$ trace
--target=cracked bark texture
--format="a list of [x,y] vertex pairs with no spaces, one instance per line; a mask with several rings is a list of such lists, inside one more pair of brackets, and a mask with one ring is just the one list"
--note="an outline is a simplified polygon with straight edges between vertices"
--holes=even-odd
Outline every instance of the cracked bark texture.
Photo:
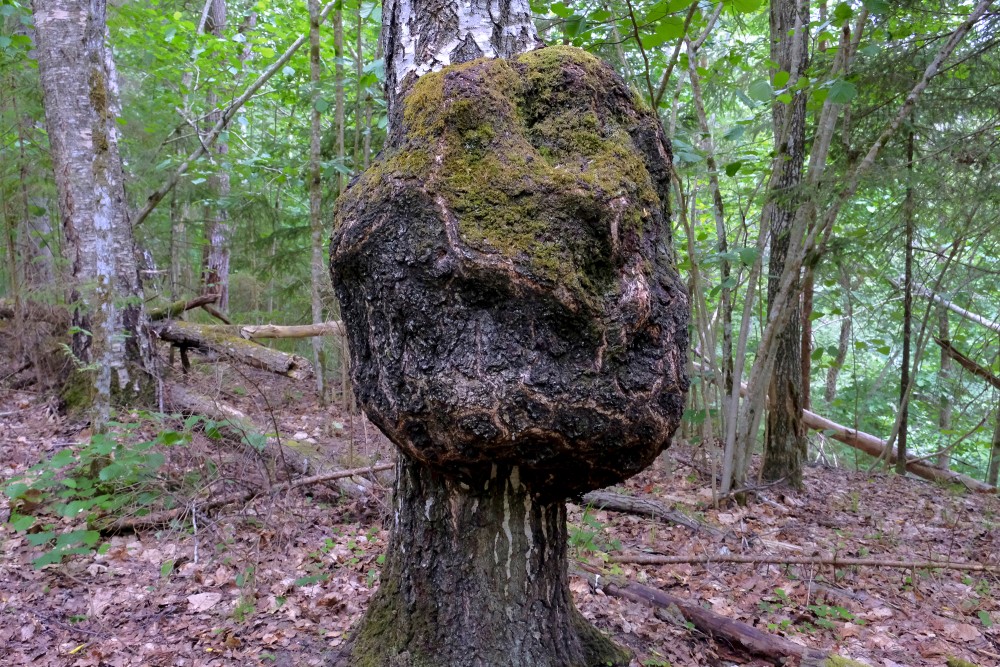
[[64,237],[71,267],[74,335],[72,346],[74,354],[88,374],[75,384],[71,399],[81,407],[91,403],[98,425],[107,420],[113,389],[123,400],[139,395],[147,378],[145,371],[153,368],[151,347],[145,333],[145,318],[133,236],[128,214],[116,120],[119,111],[117,77],[110,51],[106,45],[106,4],[104,0],[34,0],[38,63]]
[[478,59],[421,76],[404,95],[386,149],[338,202],[330,266],[351,350],[354,388],[368,416],[402,450],[389,550],[378,593],[337,664],[357,666],[511,667],[529,665],[559,667],[627,664],[627,656],[578,615],[567,586],[565,498],[623,480],[648,466],[668,443],[679,422],[686,390],[687,296],[672,265],[666,208],[671,152],[658,120],[604,63],[578,49],[551,46],[505,60]]

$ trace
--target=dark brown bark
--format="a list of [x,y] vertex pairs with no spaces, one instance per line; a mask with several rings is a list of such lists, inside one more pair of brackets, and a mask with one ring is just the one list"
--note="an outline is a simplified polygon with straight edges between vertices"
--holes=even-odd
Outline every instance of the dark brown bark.
[[1000,403],[996,408],[996,422],[992,438],[990,457],[986,481],[988,485],[996,487],[1000,473]]
[[912,184],[914,140],[914,133],[910,129],[907,146],[907,167],[908,181],[903,209],[905,228],[905,249],[904,302],[899,410],[900,410],[896,468],[898,474],[905,474],[907,453],[911,359],[913,284],[914,194]]
[[[803,401],[801,319],[799,298],[788,300],[787,323],[777,335],[775,360],[768,388],[763,478],[769,480],[785,479],[791,485],[800,487],[806,452],[805,429],[802,424]],[[792,228],[801,200],[800,189],[805,151],[806,94],[797,91],[789,104],[775,102],[773,108],[773,127],[778,156],[771,177],[765,215],[769,216],[771,236],[768,289],[768,316],[774,318],[772,306],[778,293],[789,252]],[[804,0],[771,0],[770,11],[771,58],[777,65],[776,71],[790,73],[790,84],[805,71],[808,40],[808,17]]]
[[350,650],[336,664],[342,667],[561,667],[628,664],[628,656],[582,618],[572,602],[567,577],[567,532],[564,502],[539,503],[521,480],[517,467],[497,466],[490,477],[469,487],[401,455],[393,504],[393,525],[379,587]]
[[801,318],[801,344],[802,404],[803,409],[811,409],[811,377],[812,333],[812,318],[814,295],[814,279],[811,273],[803,286]]
[[[947,350],[942,347],[939,360],[938,384],[939,390],[939,403],[938,426],[942,434],[950,432],[952,421],[951,379],[952,367],[952,360]],[[938,308],[938,336],[934,338],[936,342],[948,341],[950,337],[949,319],[946,308]],[[949,467],[950,453],[948,448],[943,448],[939,453],[937,459],[937,467],[945,469]]]

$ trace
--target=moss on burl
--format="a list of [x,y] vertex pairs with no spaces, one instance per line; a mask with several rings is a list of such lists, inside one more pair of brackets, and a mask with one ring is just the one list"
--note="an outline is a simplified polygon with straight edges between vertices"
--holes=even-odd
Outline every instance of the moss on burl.
[[601,98],[590,91],[607,91],[609,71],[598,59],[580,49],[551,46],[522,55],[515,60],[474,61],[422,76],[405,98],[403,117],[406,137],[375,170],[362,177],[363,182],[386,177],[422,179],[427,190],[440,197],[456,218],[461,240],[472,250],[501,256],[536,279],[565,286],[580,304],[593,305],[612,285],[623,245],[634,243],[645,222],[661,203],[642,159],[625,128],[644,119],[613,117],[610,106],[594,103]]

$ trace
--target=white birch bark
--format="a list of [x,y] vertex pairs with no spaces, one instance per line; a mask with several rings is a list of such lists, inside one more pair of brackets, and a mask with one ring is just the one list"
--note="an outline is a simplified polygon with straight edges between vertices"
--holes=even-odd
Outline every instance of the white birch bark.
[[384,4],[381,48],[386,64],[386,88],[391,118],[396,99],[412,79],[447,66],[484,57],[507,58],[542,46],[534,24],[528,0],[464,0],[458,3],[451,0],[386,0]]
[[106,0],[36,0],[34,6],[38,62],[66,251],[71,269],[74,310],[73,351],[81,365],[94,373],[93,404],[98,425],[108,418],[113,382],[124,392],[138,393],[143,374],[131,372],[129,367],[152,368],[150,343],[146,337],[141,285],[125,195],[116,121],[119,109],[116,71],[106,40]]

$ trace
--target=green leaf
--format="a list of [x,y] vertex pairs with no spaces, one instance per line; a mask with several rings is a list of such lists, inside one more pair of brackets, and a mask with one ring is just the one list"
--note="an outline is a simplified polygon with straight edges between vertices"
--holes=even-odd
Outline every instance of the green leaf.
[[852,18],[853,14],[853,10],[848,2],[841,2],[834,10],[832,18],[833,22],[839,24]]
[[161,564],[160,572],[161,578],[168,578],[171,573],[173,572],[175,563],[174,559],[170,559]]
[[656,27],[652,34],[647,36],[642,36],[642,41],[643,47],[648,49],[657,47],[669,41],[674,41],[684,36],[684,22],[682,18],[678,16],[667,16],[657,22]]
[[295,75],[296,71],[293,67],[287,65],[282,68],[282,73],[285,77],[289,78]]
[[99,475],[99,479],[103,481],[108,481],[124,475],[128,471],[122,463],[113,462],[100,470]]
[[53,468],[61,468],[73,463],[76,459],[75,455],[71,449],[62,449],[53,456],[49,461],[49,466]]
[[781,89],[785,87],[790,78],[789,72],[785,71],[780,71],[775,74],[774,79],[773,85],[775,89]]
[[732,8],[732,10],[738,13],[750,13],[759,9],[762,3],[762,0],[732,0],[726,3]]
[[167,42],[171,42],[176,34],[176,29],[173,25],[167,28],[163,39]]
[[30,487],[26,484],[22,482],[17,482],[9,485],[3,490],[6,496],[12,499],[18,498],[24,495]]
[[979,610],[977,614],[983,626],[987,628],[991,628],[993,626],[993,622],[989,612],[983,610]]
[[12,514],[9,520],[9,523],[13,530],[19,532],[27,531],[35,523],[36,519],[35,517],[15,514]]
[[752,265],[756,261],[758,254],[758,248],[750,246],[752,247],[743,247],[736,250],[742,263],[748,266]]
[[550,11],[557,16],[561,18],[567,19],[571,17],[575,14],[575,11],[562,2],[556,2],[550,6]]
[[766,79],[759,79],[751,84],[747,92],[750,98],[759,102],[770,102],[772,95],[772,87]]
[[857,94],[857,89],[855,85],[849,82],[841,80],[837,80],[830,86],[828,99],[833,103],[838,104],[845,104],[850,102]]
[[790,104],[792,100],[792,95],[788,93],[783,93],[776,97],[777,101],[784,104]]
[[8,17],[13,15],[15,12],[15,7],[11,5],[4,5],[0,7],[0,16]]
[[[7,48],[11,43],[11,38],[0,34],[0,48]],[[3,7],[6,8],[6,6]]]
[[326,112],[330,107],[329,101],[321,97],[317,98],[314,104],[315,109],[320,113]]
[[890,4],[884,0],[861,0],[864,7],[868,9],[870,13],[879,14],[883,14],[890,10]]
[[743,161],[737,161],[730,163],[725,166],[725,172],[727,176],[732,177],[736,175],[739,171],[743,164]]

